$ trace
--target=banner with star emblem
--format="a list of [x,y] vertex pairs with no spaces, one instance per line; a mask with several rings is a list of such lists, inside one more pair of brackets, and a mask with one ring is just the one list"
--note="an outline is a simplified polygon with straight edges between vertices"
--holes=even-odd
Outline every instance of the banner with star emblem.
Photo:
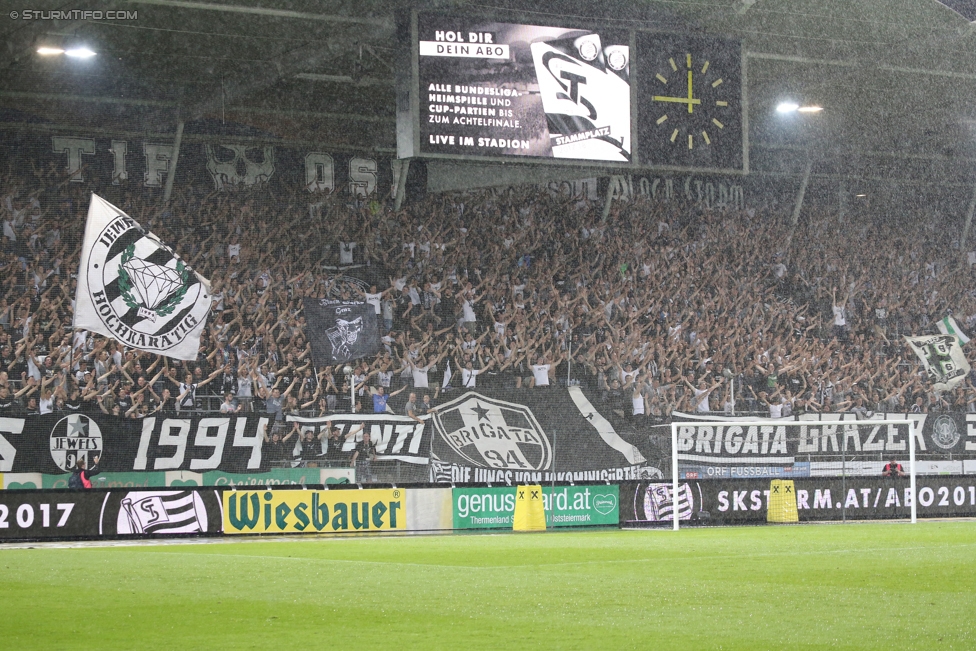
[[99,470],[108,473],[132,473],[162,471],[175,471],[243,473],[267,472],[275,466],[270,454],[266,453],[263,432],[269,421],[268,415],[232,416],[222,415],[167,417],[156,416],[139,419],[128,419],[110,415],[73,413],[69,414],[0,418],[0,473],[39,473],[45,475],[57,475],[72,472],[78,460],[85,460],[88,468],[97,464]]
[[212,303],[209,281],[191,270],[173,250],[119,209],[96,195],[92,195],[79,267],[73,327],[112,337],[127,346],[181,360],[196,360],[200,339]]
[[578,386],[567,389],[544,388],[515,392],[494,391],[490,393],[468,392],[438,407],[430,418],[434,431],[431,446],[430,481],[461,483],[482,482],[511,484],[528,482],[573,481],[619,481],[640,478],[649,473],[658,477],[660,471],[649,467],[646,457],[595,408]]

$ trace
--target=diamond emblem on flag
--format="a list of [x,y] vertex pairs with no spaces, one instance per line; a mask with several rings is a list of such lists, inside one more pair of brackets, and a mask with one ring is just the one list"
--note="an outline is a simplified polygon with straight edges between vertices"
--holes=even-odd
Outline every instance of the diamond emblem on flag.
[[177,291],[183,284],[181,275],[174,269],[133,258],[123,265],[133,282],[133,286],[142,302],[148,309],[155,309],[166,299]]
[[[143,259],[135,257],[135,244],[130,244],[123,253],[119,269],[119,286],[126,304],[132,309],[136,309],[139,316],[154,322],[157,316],[167,316],[173,312],[186,294],[188,274],[186,267],[182,261],[177,258],[177,265],[175,269],[148,262]],[[132,292],[136,293],[143,303],[138,302]]]
[[209,281],[192,270],[176,253],[125,213],[96,195],[92,195],[87,218],[79,270],[73,326],[113,338],[127,346],[184,360],[197,359],[201,335],[212,305]]

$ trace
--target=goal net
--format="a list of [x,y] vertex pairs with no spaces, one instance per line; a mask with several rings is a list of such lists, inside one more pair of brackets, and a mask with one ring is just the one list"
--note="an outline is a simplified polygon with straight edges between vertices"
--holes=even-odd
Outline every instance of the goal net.
[[[916,522],[916,438],[922,434],[914,421],[905,419],[803,421],[741,420],[674,421],[671,425],[671,482],[647,487],[635,500],[642,500],[637,509],[678,529],[681,524],[724,524],[796,521],[903,518]],[[936,488],[922,487],[927,493],[918,497],[931,500],[935,496]]]

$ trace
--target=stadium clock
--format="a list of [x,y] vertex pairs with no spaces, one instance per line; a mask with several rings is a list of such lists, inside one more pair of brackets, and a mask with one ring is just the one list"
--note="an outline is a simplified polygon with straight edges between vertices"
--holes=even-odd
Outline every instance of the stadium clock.
[[741,44],[737,41],[712,37],[684,34],[638,33],[636,39],[639,66],[635,87],[638,100],[637,145],[640,164],[716,170],[745,170],[743,115],[743,93]]
[[658,116],[655,120],[658,137],[666,140],[674,146],[692,149],[696,147],[709,147],[717,140],[722,138],[726,123],[734,113],[735,98],[738,94],[738,89],[728,92],[729,87],[722,75],[722,70],[706,57],[695,58],[691,52],[669,57],[665,69],[655,71],[654,77],[660,88],[660,94],[652,95],[652,101],[656,104]]

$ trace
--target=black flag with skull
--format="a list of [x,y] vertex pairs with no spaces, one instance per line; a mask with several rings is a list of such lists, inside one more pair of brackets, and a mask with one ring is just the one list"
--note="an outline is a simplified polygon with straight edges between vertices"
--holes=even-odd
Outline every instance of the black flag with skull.
[[377,319],[373,306],[363,302],[343,301],[324,299],[304,299],[304,311],[306,319],[306,335],[312,346],[312,356],[315,366],[322,367],[354,360],[373,355],[379,350],[380,343]]

